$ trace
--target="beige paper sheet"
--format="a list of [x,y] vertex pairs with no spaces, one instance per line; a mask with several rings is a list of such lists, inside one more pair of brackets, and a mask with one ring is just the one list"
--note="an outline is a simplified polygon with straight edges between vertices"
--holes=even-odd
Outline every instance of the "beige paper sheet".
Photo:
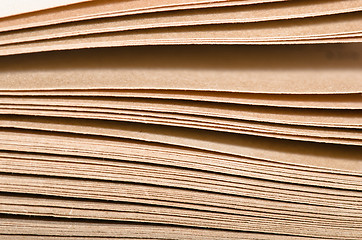
[[334,93],[362,93],[362,87],[362,59],[358,57],[362,49],[360,44],[348,45],[326,45],[321,47],[317,45],[291,46],[210,46],[147,47],[88,50],[69,52],[41,54],[0,58],[0,87],[1,91],[10,90],[99,89],[157,89],[223,91],[251,93]]
[[226,24],[207,26],[200,26],[177,28],[171,28],[114,33],[110,33],[87,35],[80,38],[75,37],[38,41],[27,43],[22,43],[11,45],[0,46],[0,55],[6,55],[35,52],[58,50],[88,48],[118,46],[166,45],[195,44],[249,44],[255,42],[274,44],[280,41],[290,41],[287,43],[308,42],[308,39],[315,40],[327,38],[333,40],[336,36],[345,37],[349,34],[356,34],[360,37],[362,30],[361,28],[362,18],[359,12],[356,13],[344,14],[312,18],[277,21],[243,24]]
[[309,2],[301,1],[288,2],[288,3],[259,4],[248,6],[243,6],[228,8],[214,8],[188,11],[166,12],[145,15],[135,15],[130,17],[98,19],[91,21],[84,21],[62,25],[58,25],[47,27],[14,32],[5,33],[0,36],[0,45],[54,38],[109,32],[116,32],[130,30],[193,25],[214,24],[255,22],[294,18],[309,17],[332,14],[345,13],[362,10],[362,1],[358,0],[342,1],[334,1],[330,2],[325,0]]
[[[130,203],[125,203],[119,204],[111,202],[106,202],[86,201],[82,202],[78,200],[64,199],[61,200],[52,198],[48,199],[43,197],[24,197],[7,195],[2,199],[0,201],[5,204],[4,209],[8,208],[10,211],[17,207],[25,207],[25,205],[36,207],[40,207],[42,206],[50,209],[53,205],[54,209],[63,207],[68,211],[63,215],[69,215],[73,214],[76,215],[80,213],[93,215],[95,218],[106,217],[106,214],[99,212],[103,209],[106,209],[109,214],[116,216],[119,214],[130,212],[137,210],[141,213],[149,212],[154,214],[156,219],[158,215],[165,214],[166,211],[170,211],[176,217],[186,217],[194,215],[198,216],[202,216],[202,212],[192,210],[182,209],[183,210],[168,207],[156,206],[149,205],[149,206],[138,205]],[[337,216],[341,218],[337,219],[336,216],[326,214],[322,212],[313,212],[317,207],[307,212],[301,206],[301,209],[295,209],[294,214],[295,212],[296,219],[304,219],[310,223],[310,219],[312,219],[319,223],[324,220],[328,223],[332,223],[338,224],[340,219],[340,224],[353,224],[358,226],[360,220],[355,216],[350,216],[350,218],[343,216]],[[279,214],[288,218],[290,213],[288,211],[293,204],[287,204],[280,202],[274,203],[270,201],[264,201],[266,205],[256,205],[257,199],[250,199],[245,198],[246,202],[250,201],[250,205],[245,205],[246,209],[255,209],[256,214],[260,214],[260,208],[263,208],[268,214],[270,210],[276,211],[275,216]],[[284,211],[281,209],[273,209],[274,206],[287,206]],[[69,209],[73,206],[78,211],[69,213]],[[205,212],[205,216],[210,215],[213,213]],[[219,213],[219,216],[226,215],[226,214]],[[217,215],[217,212],[213,218],[214,220]],[[50,213],[44,212],[42,214],[48,214]],[[231,220],[234,216],[230,216]],[[271,205],[269,208],[267,204]],[[320,218],[316,217],[319,215]]]
[[[360,147],[329,144],[320,144],[316,143],[291,141],[258,137],[220,133],[184,128],[160,127],[152,125],[134,124],[122,124],[118,123],[114,127],[110,129],[111,136],[129,139],[140,140],[148,142],[160,143],[193,148],[222,153],[270,161],[280,162],[305,166],[312,166],[324,168],[347,170],[358,172],[361,167],[361,156],[358,154]],[[98,126],[75,124],[62,125],[62,132],[68,132],[97,135],[104,133],[104,129],[100,129]],[[96,149],[109,148],[107,151],[116,151],[113,146],[114,142],[104,139],[103,143],[93,145],[92,139],[86,139],[88,140],[77,147],[81,147],[84,143],[87,150],[92,146],[95,152]],[[16,140],[14,137],[21,134],[10,133],[6,131],[1,133],[3,136],[3,145],[5,148],[5,140],[10,148],[9,142],[13,145],[17,141],[28,141],[32,142],[34,140],[26,140],[25,136]],[[58,140],[47,140],[44,144],[48,144]],[[37,136],[35,133],[29,134],[30,139]],[[23,145],[16,149],[21,149],[26,146]],[[61,148],[60,150],[65,153],[66,149]],[[35,129],[38,124],[34,124]],[[46,130],[50,130],[53,128],[47,128]],[[56,135],[51,137],[56,139]],[[68,138],[59,138],[64,140]]]
[[43,11],[41,14],[33,14],[31,13],[26,15],[10,17],[0,21],[0,31],[7,31],[40,26],[56,24],[67,22],[77,21],[105,17],[120,16],[153,12],[187,9],[226,6],[244,5],[268,2],[273,2],[286,1],[284,0],[234,0],[230,1],[226,0],[169,0],[165,1],[149,0],[146,2],[142,0],[99,0],[53,10],[52,9]]
[[[248,158],[228,154],[224,154],[192,148],[186,148],[158,143],[133,140],[122,138],[117,139],[119,144],[117,154],[112,154],[106,155],[102,152],[97,151],[91,152],[82,150],[83,145],[78,146],[80,152],[69,151],[68,142],[73,144],[74,136],[68,134],[67,137],[62,139],[62,150],[73,156],[82,156],[94,157],[102,159],[127,161],[136,162],[144,162],[163,165],[184,167],[194,169],[194,168],[204,170],[215,172],[223,172],[229,174],[240,176],[251,176],[246,173],[263,173],[256,178],[264,179],[269,175],[283,182],[291,182],[284,177],[290,177],[307,180],[318,179],[323,175],[333,182],[341,182],[355,184],[357,178],[361,176],[360,172],[355,171],[324,167],[318,167],[315,165],[304,165],[275,161],[266,161],[262,159]],[[25,144],[23,149],[33,153],[42,150],[49,151],[55,148],[47,148],[43,149],[40,145],[36,148],[28,148],[30,145]],[[88,139],[81,135],[77,135],[77,139],[87,139],[88,143],[92,145],[102,142],[93,141],[100,138],[91,137]],[[340,178],[336,179],[330,174],[338,174]],[[11,156],[19,158],[19,155],[12,152]],[[49,154],[57,154],[60,152],[56,151],[54,152],[49,152]],[[47,133],[40,134],[36,136],[47,136]],[[60,136],[60,133],[55,133],[53,137]],[[12,147],[8,143],[6,147]],[[111,147],[108,143],[106,147]],[[348,182],[342,181],[343,178]],[[0,154],[4,155],[4,151]],[[23,133],[26,131],[19,131]]]
[[[196,177],[180,175],[180,171],[176,174],[162,170],[153,168],[152,166],[144,169],[136,168],[133,169],[134,164],[123,164],[128,167],[122,169],[120,164],[118,168],[102,167],[97,168],[91,165],[84,167],[79,167],[73,164],[65,165],[52,162],[54,166],[53,171],[45,168],[48,164],[40,163],[30,160],[27,166],[23,164],[21,169],[17,169],[19,162],[17,159],[9,159],[8,164],[13,160],[15,167],[10,168],[2,158],[1,161],[5,173],[32,174],[54,177],[69,177],[78,179],[78,181],[100,180],[105,183],[110,182],[121,184],[125,182],[165,187],[185,189],[190,192],[195,191],[205,191],[212,194],[222,194],[238,196],[257,197],[273,200],[278,199],[295,203],[295,199],[301,199],[301,202],[306,203],[309,201],[313,202],[317,196],[320,200],[319,205],[330,202],[336,203],[336,198],[345,201],[360,202],[360,196],[356,196],[353,192],[360,190],[362,186],[344,187],[340,187],[331,191],[323,188],[308,185],[303,187],[298,187],[299,182],[277,183],[240,177],[224,177],[215,175],[218,179],[210,180],[206,174],[202,174],[198,175],[193,173]],[[246,207],[244,202],[240,202],[241,206]],[[32,171],[31,163],[35,165]],[[85,175],[88,171],[90,176]],[[263,192],[263,195],[257,192]],[[86,172],[80,173],[85,170]]]
[[[162,206],[179,207],[194,206],[190,209],[205,210],[211,211],[216,208],[219,208],[218,212],[228,208],[234,209],[234,213],[242,213],[245,206],[242,200],[246,197],[259,198],[274,201],[274,200],[296,204],[307,205],[331,208],[336,207],[341,209],[334,211],[346,216],[349,213],[355,214],[362,209],[357,205],[361,203],[358,198],[353,198],[345,196],[336,196],[327,200],[328,194],[316,194],[319,190],[323,191],[323,188],[316,188],[314,193],[296,192],[285,190],[290,194],[283,194],[283,190],[262,194],[255,190],[245,191],[244,195],[239,196],[199,191],[193,191],[188,189],[163,187],[152,185],[145,185],[136,183],[87,180],[54,178],[41,176],[30,176],[22,175],[16,176],[9,174],[0,175],[0,190],[13,193],[18,193],[23,190],[27,194],[37,194],[36,191],[40,194],[54,196],[88,198],[86,199],[117,201],[137,203],[144,203],[157,204]],[[342,193],[344,191],[336,191]],[[318,203],[318,198],[321,198]]]
[[96,99],[68,98],[62,99],[41,97],[43,98],[8,98],[0,97],[0,107],[7,109],[34,109],[55,110],[59,105],[60,109],[74,111],[90,111],[104,113],[117,113],[117,109],[130,110],[139,110],[169,113],[189,114],[194,115],[253,121],[277,123],[307,126],[346,127],[347,128],[362,128],[362,112],[353,110],[336,110],[318,109],[280,108],[266,107],[218,103],[198,102],[187,101],[167,100],[143,99],[138,98],[130,99],[107,99]]
[[[85,209],[82,207],[78,208],[79,202],[73,201],[75,205],[72,212],[69,213],[70,205],[72,201],[61,202],[56,200],[44,201],[44,199],[33,199],[6,197],[4,203],[3,210],[12,213],[16,212],[20,213],[21,207],[25,208],[31,213],[35,215],[48,216],[52,214],[59,217],[77,216],[78,217],[98,219],[119,220],[127,220],[132,222],[138,219],[143,222],[170,223],[174,222],[174,224],[188,226],[194,226],[199,227],[204,225],[210,228],[216,228],[217,224],[219,224],[219,229],[228,229],[231,222],[235,225],[243,225],[236,222],[242,222],[251,217],[247,216],[234,216],[225,214],[209,213],[201,213],[194,211],[173,209],[164,207],[139,206],[130,204],[123,204],[117,208],[118,211],[109,211],[108,216],[103,214],[97,209]],[[351,230],[358,227],[360,224],[352,222],[353,221],[340,223],[330,222],[327,220],[323,223],[323,219],[314,218],[315,223],[318,223],[322,226],[342,228],[348,223]],[[294,224],[302,228],[306,225],[314,229],[314,225],[309,219],[305,219],[304,225],[299,223],[303,218],[295,217],[295,222]],[[256,216],[249,222],[259,222]],[[12,200],[18,200],[19,204],[14,204],[10,202]],[[278,219],[279,216],[271,216],[270,219]],[[98,209],[102,206],[107,206],[107,204],[99,204]],[[285,219],[290,219],[290,216],[285,216]],[[21,206],[20,203],[26,204],[25,206]],[[269,217],[266,213],[264,217]],[[49,205],[54,202],[53,206]],[[259,223],[262,224],[263,220]]]
[[[150,178],[158,177],[163,178],[169,176],[174,179],[187,179],[188,182],[181,182],[180,186],[196,189],[202,187],[212,191],[212,184],[217,187],[224,186],[223,192],[231,190],[224,187],[229,186],[235,190],[242,186],[237,183],[245,182],[245,177],[250,177],[255,179],[277,181],[286,183],[301,184],[317,187],[326,187],[349,190],[360,190],[362,186],[359,177],[350,175],[343,175],[334,173],[320,172],[311,172],[305,169],[290,169],[283,167],[279,167],[274,164],[269,163],[268,166],[264,166],[245,162],[238,164],[238,161],[233,161],[234,165],[234,172],[222,164],[216,168],[211,166],[211,162],[204,157],[202,160],[203,164],[189,164],[190,160],[194,157],[188,151],[189,160],[180,158],[172,160],[171,154],[162,156],[164,159],[168,157],[172,165],[143,156],[137,161],[131,161],[125,156],[120,160],[90,158],[82,157],[27,153],[11,152],[1,152],[0,156],[1,172],[6,173],[29,174],[37,173],[45,176],[70,177],[104,180],[120,180],[125,178],[121,174],[138,176],[132,180],[137,182],[144,181],[149,182],[144,176],[148,174],[156,174]],[[137,152],[135,148],[132,152]],[[153,182],[159,184],[160,181]],[[225,159],[219,163],[225,162]],[[227,158],[224,154],[222,157]],[[282,170],[283,174],[279,174]]]
[[86,99],[89,97],[95,98],[96,97],[109,98],[107,97],[132,98],[138,97],[141,98],[160,99],[183,100],[190,100],[194,101],[241,104],[261,106],[269,106],[288,107],[305,108],[328,109],[362,109],[362,94],[312,94],[308,95],[292,94],[247,94],[227,92],[184,91],[166,90],[129,90],[125,89],[121,90],[110,90],[98,89],[96,90],[72,90],[64,91],[60,90],[54,91],[47,90],[43,91],[0,91],[0,96],[10,97],[12,96],[16,97],[21,96],[28,97],[32,96],[45,97],[83,97]]
[[[105,223],[88,223],[73,221],[48,221],[40,220],[18,219],[6,218],[0,226],[0,232],[4,234],[10,233],[9,226],[13,229],[12,234],[19,233],[16,237],[23,236],[19,234],[36,235],[48,239],[49,234],[61,237],[68,237],[65,239],[72,239],[73,236],[77,236],[81,233],[84,234],[90,238],[103,237],[119,237],[123,239],[133,239],[137,238],[146,239],[152,236],[159,238],[189,240],[189,239],[202,240],[211,240],[216,238],[221,240],[236,239],[249,239],[262,238],[288,240],[294,240],[309,239],[306,237],[276,235],[256,232],[245,232],[218,230],[191,228],[186,228],[171,226],[152,226],[147,225],[141,228],[137,225],[121,223],[116,223],[111,226],[115,229],[110,235],[109,230],[109,225]],[[35,238],[29,238],[25,237],[26,240]]]
[[[295,126],[251,123],[247,122],[221,120],[217,119],[194,116],[193,117],[181,115],[159,113],[137,112],[129,110],[123,110],[115,114],[101,112],[85,111],[87,112],[63,110],[57,111],[37,109],[27,110],[5,110],[1,109],[0,114],[13,114],[20,115],[23,119],[25,116],[66,117],[84,119],[94,119],[132,122],[139,123],[153,124],[201,129],[225,132],[231,133],[244,134],[293,140],[318,142],[321,143],[329,143],[353,145],[361,146],[361,130],[354,130],[319,128],[314,128],[299,126]],[[26,122],[17,122],[15,117],[9,122],[2,120],[0,125],[3,127],[27,128],[34,129],[33,125],[28,126]],[[42,129],[43,125],[39,123],[36,129]]]

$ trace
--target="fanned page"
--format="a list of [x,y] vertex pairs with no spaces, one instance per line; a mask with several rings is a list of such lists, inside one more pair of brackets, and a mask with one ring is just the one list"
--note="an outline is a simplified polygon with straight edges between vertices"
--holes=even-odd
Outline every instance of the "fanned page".
[[0,239],[68,239],[273,239],[339,239],[362,240],[362,0],[149,0],[66,0],[29,2],[20,0],[3,3],[0,14]]

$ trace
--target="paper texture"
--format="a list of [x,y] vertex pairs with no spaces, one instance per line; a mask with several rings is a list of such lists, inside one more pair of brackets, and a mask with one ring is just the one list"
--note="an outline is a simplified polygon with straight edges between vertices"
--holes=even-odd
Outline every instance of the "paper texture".
[[245,239],[285,240],[318,239],[360,239],[362,235],[362,35],[362,0],[307,1],[261,0],[169,0],[165,1],[119,0],[80,1],[56,1],[25,3],[14,12],[6,2],[0,15],[0,239],[52,240],[59,239],[180,239],[184,240]]
[[[0,45],[12,43],[19,41],[23,42],[54,38],[82,35],[106,32],[115,32],[140,29],[146,29],[164,27],[184,26],[210,24],[241,23],[265,21],[315,16],[332,14],[345,13],[361,10],[362,1],[322,1],[304,2],[297,1],[286,4],[284,2],[278,3],[272,5],[258,4],[247,6],[241,6],[230,8],[216,8],[196,9],[192,11],[163,12],[145,15],[133,15],[129,17],[106,18],[89,21],[83,21],[38,29],[32,29],[29,31],[12,32],[0,35]],[[289,15],[291,11],[294,15]]]

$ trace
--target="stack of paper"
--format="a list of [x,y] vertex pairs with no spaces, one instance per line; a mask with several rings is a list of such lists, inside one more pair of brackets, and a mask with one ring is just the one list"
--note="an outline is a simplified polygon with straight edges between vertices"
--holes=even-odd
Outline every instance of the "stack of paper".
[[362,42],[362,0],[165,0],[126,0],[60,1],[13,2],[21,7],[8,6],[0,14],[0,137],[0,239],[282,239],[362,239]]

